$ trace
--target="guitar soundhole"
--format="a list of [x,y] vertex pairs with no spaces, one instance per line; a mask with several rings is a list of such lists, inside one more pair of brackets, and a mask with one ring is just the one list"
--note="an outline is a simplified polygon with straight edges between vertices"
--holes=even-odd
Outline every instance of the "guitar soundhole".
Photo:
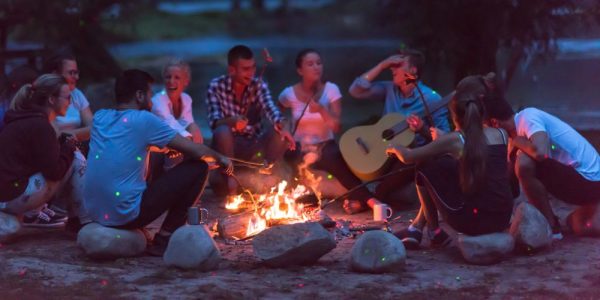
[[387,129],[382,132],[382,139],[387,140],[391,140],[395,135],[394,131],[391,129]]

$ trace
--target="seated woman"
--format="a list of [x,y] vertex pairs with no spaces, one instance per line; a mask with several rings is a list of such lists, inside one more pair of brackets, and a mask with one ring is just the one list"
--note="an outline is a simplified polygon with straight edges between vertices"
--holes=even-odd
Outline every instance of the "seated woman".
[[[53,124],[60,134],[65,134],[74,138],[77,142],[78,149],[75,153],[75,161],[74,165],[76,174],[83,174],[87,166],[86,158],[88,150],[90,135],[90,129],[92,124],[93,116],[89,103],[82,91],[77,88],[80,73],[75,56],[69,52],[59,51],[55,53],[45,62],[44,71],[50,73],[62,76],[66,81],[71,92],[71,100],[65,115],[56,117]],[[55,216],[55,218],[65,217],[70,209],[66,196],[60,194],[50,201],[50,207],[46,209],[47,213]],[[79,228],[81,219],[71,219],[67,225]],[[82,220],[85,222],[90,220]]]
[[[82,176],[74,176],[73,166],[75,146],[73,140],[62,136],[58,138],[56,132],[51,123],[59,116],[64,116],[69,105],[71,92],[67,83],[63,77],[55,74],[45,74],[36,79],[33,84],[26,84],[17,92],[5,117],[5,126],[0,133],[0,202],[0,211],[19,216],[31,210],[40,213],[32,216],[25,216],[24,222],[41,227],[50,227],[64,223],[58,222],[39,208],[49,201],[68,181],[78,181]],[[81,202],[81,186],[78,182],[73,184],[73,194],[72,198],[74,211],[79,210]]]
[[[163,69],[162,73],[165,86],[163,90],[152,97],[152,112],[165,122],[182,136],[191,140],[196,143],[203,143],[203,138],[199,126],[195,123],[192,112],[192,98],[184,91],[189,85],[191,78],[191,73],[190,66],[185,62],[180,59],[174,58],[167,62]],[[156,178],[162,174],[165,169],[169,169],[184,160],[180,153],[170,152],[166,155],[159,153],[151,153],[152,178]]]
[[70,134],[80,142],[87,142],[90,138],[90,130],[93,118],[93,114],[90,108],[90,104],[84,94],[76,87],[79,80],[79,71],[76,59],[73,55],[66,53],[58,53],[53,56],[46,62],[44,70],[49,73],[53,73],[64,77],[68,85],[71,92],[71,100],[65,116],[57,116],[53,123],[62,133]]
[[489,128],[483,125],[484,108],[483,101],[484,95],[473,92],[472,86],[482,81],[480,76],[470,76],[465,78],[458,84],[455,95],[450,104],[451,115],[456,131],[438,137],[432,142],[422,147],[412,149],[390,146],[386,153],[397,156],[403,163],[417,163],[416,174],[416,184],[421,206],[417,216],[408,228],[396,234],[408,249],[418,248],[421,241],[423,228],[427,224],[432,246],[446,246],[452,241],[447,233],[438,226],[438,211],[452,228],[459,232],[471,235],[477,235],[503,231],[508,227],[513,205],[513,198],[511,190],[507,161],[507,134],[503,129]]
[[[299,52],[296,58],[297,73],[301,76],[301,81],[284,89],[279,96],[279,102],[284,107],[290,108],[295,126],[293,133],[294,139],[299,145],[293,153],[288,153],[288,157],[295,157],[294,163],[300,163],[301,153],[314,152],[320,153],[319,158],[312,166],[330,173],[346,188],[350,189],[362,183],[349,169],[342,157],[337,144],[334,139],[334,133],[339,131],[340,127],[341,103],[341,94],[336,84],[322,81],[323,67],[320,55],[315,49],[306,49]],[[349,196],[351,200],[346,200],[344,204],[345,211],[350,214],[360,212],[380,202],[364,187],[353,192]]]

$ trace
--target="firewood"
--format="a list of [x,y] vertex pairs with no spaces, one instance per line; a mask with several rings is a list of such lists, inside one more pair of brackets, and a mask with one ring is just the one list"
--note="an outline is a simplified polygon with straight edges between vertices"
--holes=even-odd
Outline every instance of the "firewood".
[[220,236],[227,239],[241,239],[246,237],[247,229],[250,220],[254,213],[254,211],[247,211],[245,212],[225,217],[218,220],[217,226],[217,230]]

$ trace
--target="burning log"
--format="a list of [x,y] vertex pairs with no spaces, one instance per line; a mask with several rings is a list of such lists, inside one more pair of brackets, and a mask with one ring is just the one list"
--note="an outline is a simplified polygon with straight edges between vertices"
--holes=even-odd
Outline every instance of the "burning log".
[[217,230],[219,234],[222,238],[229,239],[236,239],[236,240],[245,238],[247,236],[248,226],[252,217],[253,217],[255,211],[247,211],[245,212],[225,217],[218,220],[217,226]]

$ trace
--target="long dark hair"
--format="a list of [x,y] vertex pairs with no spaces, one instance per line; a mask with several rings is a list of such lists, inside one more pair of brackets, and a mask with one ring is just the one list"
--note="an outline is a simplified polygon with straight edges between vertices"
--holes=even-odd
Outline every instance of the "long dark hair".
[[476,192],[483,185],[485,178],[487,150],[487,143],[483,125],[484,117],[485,113],[483,101],[487,89],[482,84],[481,76],[468,76],[459,82],[457,86],[456,93],[451,102],[450,107],[454,120],[461,129],[465,141],[463,151],[459,163],[459,171],[461,189],[464,193],[471,194]]

